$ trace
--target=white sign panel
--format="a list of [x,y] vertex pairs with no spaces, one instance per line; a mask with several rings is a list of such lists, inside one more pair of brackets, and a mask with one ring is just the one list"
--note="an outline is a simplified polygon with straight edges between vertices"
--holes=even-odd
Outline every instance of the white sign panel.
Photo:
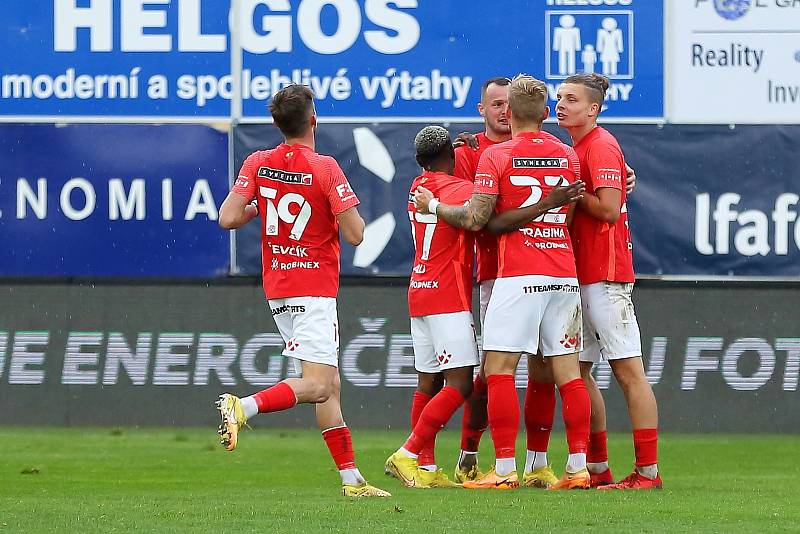
[[668,116],[673,123],[800,123],[800,0],[675,0],[667,3],[669,11],[668,52]]

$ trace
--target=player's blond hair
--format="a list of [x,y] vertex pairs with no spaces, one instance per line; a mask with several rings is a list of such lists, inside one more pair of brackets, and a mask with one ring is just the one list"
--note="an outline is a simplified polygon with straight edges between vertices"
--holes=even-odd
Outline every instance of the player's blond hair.
[[531,122],[540,123],[543,121],[545,110],[547,103],[547,87],[543,82],[529,75],[519,74],[512,81],[510,85],[508,103],[512,111],[512,115],[517,121],[527,123]]

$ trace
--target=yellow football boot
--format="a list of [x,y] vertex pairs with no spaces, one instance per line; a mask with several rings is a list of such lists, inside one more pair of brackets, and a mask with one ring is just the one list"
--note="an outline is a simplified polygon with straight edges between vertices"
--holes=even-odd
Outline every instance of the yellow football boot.
[[391,497],[391,493],[373,486],[369,484],[365,481],[358,485],[342,484],[342,495],[346,497]]
[[533,471],[524,473],[523,480],[523,485],[526,487],[539,488],[546,489],[555,484],[558,483],[559,480],[554,473],[551,467],[549,466],[543,466],[533,470]]
[[406,456],[399,451],[397,451],[388,458],[385,463],[385,470],[398,479],[407,487],[426,488],[431,486],[421,478],[420,474],[425,472],[419,469],[417,459]]
[[240,398],[230,394],[226,393],[219,396],[219,398],[215,403],[221,417],[221,423],[218,429],[218,433],[221,437],[220,443],[229,451],[233,451],[236,447],[238,442],[238,433],[246,424],[246,419]]
[[422,469],[419,470],[417,475],[419,480],[431,488],[462,488],[461,484],[451,481],[441,468],[440,468],[435,471],[429,471]]
[[461,466],[457,465],[455,469],[454,476],[454,480],[459,483],[463,483],[469,481],[473,481],[478,479],[484,476],[484,473],[480,471],[480,470],[476,464],[467,468],[462,468]]

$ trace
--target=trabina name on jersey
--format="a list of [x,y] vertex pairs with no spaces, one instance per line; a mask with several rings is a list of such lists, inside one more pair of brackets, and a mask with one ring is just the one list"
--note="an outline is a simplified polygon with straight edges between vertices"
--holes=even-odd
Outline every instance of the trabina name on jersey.
[[519,229],[519,231],[528,237],[552,239],[553,238],[566,238],[566,234],[564,229],[559,227],[543,228],[535,227],[537,228],[526,228],[528,227]]
[[[99,210],[97,190],[99,186],[82,177],[75,177],[68,180],[57,191],[53,191],[46,178],[36,179],[35,190],[28,178],[20,177],[16,183],[16,219],[25,219],[33,216],[40,220],[48,217],[48,197],[52,194],[58,194],[60,211],[67,219],[78,221],[86,219]],[[106,184],[108,201],[107,212],[108,220],[144,220],[147,216],[147,182],[140,178],[131,180],[127,185],[120,178],[112,178]],[[207,179],[197,179],[192,186],[183,216],[183,220],[193,220],[199,215],[204,215],[210,220],[214,221],[218,219],[218,209]],[[165,177],[160,184],[161,201],[158,207],[162,221],[174,219],[173,180]],[[182,181],[179,191],[186,191]]]

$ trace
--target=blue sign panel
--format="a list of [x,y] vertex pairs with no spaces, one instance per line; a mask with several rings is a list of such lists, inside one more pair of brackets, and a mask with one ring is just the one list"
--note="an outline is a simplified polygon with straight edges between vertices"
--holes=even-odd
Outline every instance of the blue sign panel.
[[191,125],[146,126],[132,125],[0,125],[0,234],[4,239],[0,258],[0,276],[208,277],[227,274],[229,267],[229,236],[217,226],[218,208],[227,193],[227,136],[208,127]]
[[[705,126],[607,125],[608,129],[615,135],[638,178],[636,189],[628,198],[629,219],[633,241],[634,267],[638,275],[654,275],[711,277],[735,275],[739,276],[800,278],[800,179],[793,141],[800,136],[799,126],[740,126],[732,130],[727,126]],[[362,202],[358,209],[367,223],[364,242],[357,248],[342,247],[342,274],[409,276],[414,256],[407,211],[409,185],[420,170],[414,161],[412,140],[424,123],[413,124],[322,124],[318,130],[317,149],[336,158]],[[236,166],[255,150],[273,147],[281,141],[279,132],[269,125],[241,125],[236,129],[234,140]],[[257,275],[261,272],[259,225],[252,223],[236,233],[238,266],[242,273]],[[476,129],[474,124],[451,123],[450,133]],[[565,131],[549,124],[546,129],[568,141]]]
[[[557,0],[514,2],[495,8],[484,2],[420,2],[416,0],[242,0],[236,13],[230,13],[230,1],[194,0],[161,0],[129,2],[120,0],[7,0],[0,5],[0,46],[5,56],[0,68],[0,115],[82,115],[210,117],[230,115],[235,76],[240,85],[244,117],[267,116],[265,102],[280,88],[291,82],[307,84],[316,92],[320,116],[387,119],[402,117],[474,117],[484,79],[524,72],[545,79],[552,99],[560,82],[572,72],[600,72],[611,79],[605,117],[663,117],[663,0],[611,0],[584,2]],[[239,44],[243,53],[241,72],[231,73],[233,41]]]

